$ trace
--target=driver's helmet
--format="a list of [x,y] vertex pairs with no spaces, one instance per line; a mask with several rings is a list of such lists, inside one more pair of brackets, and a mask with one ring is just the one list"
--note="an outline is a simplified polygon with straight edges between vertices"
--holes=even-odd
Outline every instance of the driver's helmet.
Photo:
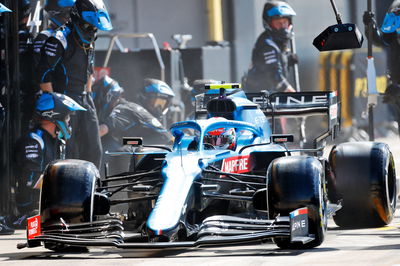
[[97,30],[108,31],[112,30],[113,28],[110,17],[107,10],[103,0],[77,0],[71,10],[71,14],[70,14],[73,25],[79,38],[82,43],[89,44],[95,41],[97,32]]
[[173,97],[175,96],[175,94],[171,87],[166,83],[160,80],[148,78],[144,79],[144,85],[138,96],[139,103],[146,107],[150,113],[154,115],[156,118],[160,118],[166,114]]
[[99,119],[102,118],[110,113],[112,109],[121,97],[124,91],[117,81],[106,75],[102,79],[97,80],[93,86],[93,91],[92,95],[96,109],[98,113]]
[[397,32],[397,34],[400,34],[400,0],[395,0],[391,5],[388,10],[386,14],[383,22],[381,27],[381,31],[385,33],[392,33]]
[[62,26],[64,24],[69,20],[70,16],[70,12],[73,5],[75,4],[76,0],[46,0],[44,7],[44,9],[47,15],[51,22],[58,26]]
[[[287,3],[282,1],[269,1],[264,6],[262,18],[263,18],[263,24],[266,31],[270,32],[274,40],[282,42],[287,41],[291,39],[293,35],[292,24],[292,19],[296,14],[292,7]],[[287,28],[276,29],[270,26],[273,19],[277,19],[278,18],[288,18],[289,24]]]
[[55,124],[57,128],[58,138],[61,139],[68,140],[71,136],[71,128],[69,127],[69,123],[70,115],[77,111],[86,111],[86,109],[81,106],[71,98],[63,94],[57,93],[51,93],[45,92],[40,96],[36,102],[35,109],[35,116],[37,119],[46,120],[51,122]]
[[203,142],[211,145],[216,149],[222,149],[220,150],[227,149],[234,150],[236,147],[236,132],[234,128],[221,128],[211,131],[209,131],[204,137],[204,138]]

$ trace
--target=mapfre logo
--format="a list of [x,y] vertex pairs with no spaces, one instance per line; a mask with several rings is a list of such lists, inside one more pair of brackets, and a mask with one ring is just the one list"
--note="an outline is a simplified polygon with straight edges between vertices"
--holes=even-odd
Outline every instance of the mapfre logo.
[[32,239],[37,236],[41,235],[41,228],[40,215],[36,215],[38,216],[31,217],[27,219],[27,236],[29,240]]
[[222,168],[221,170],[222,172],[231,173],[242,173],[249,172],[250,170],[250,155],[245,155],[247,156],[237,156],[229,158],[223,160],[222,164]]

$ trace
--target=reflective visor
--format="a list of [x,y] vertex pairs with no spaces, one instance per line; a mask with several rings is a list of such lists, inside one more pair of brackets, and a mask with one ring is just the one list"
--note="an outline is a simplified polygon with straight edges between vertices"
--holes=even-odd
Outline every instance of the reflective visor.
[[82,14],[82,18],[93,26],[101,30],[105,31],[109,31],[113,29],[113,27],[111,23],[111,20],[107,12],[102,10],[100,10],[96,12],[92,11],[83,11]]
[[278,6],[274,7],[267,11],[267,16],[271,17],[276,16],[296,16],[296,14],[295,12],[290,6],[286,5],[280,5],[282,6]]
[[72,7],[74,5],[75,1],[76,0],[58,0],[58,6],[63,8],[66,7]]
[[212,145],[217,147],[221,147],[228,143],[229,138],[225,137],[225,136],[207,135],[204,138],[204,142]]
[[383,23],[381,27],[382,32],[387,33],[391,33],[395,32],[399,27],[400,29],[400,16],[398,16],[393,13],[387,13],[384,19]]

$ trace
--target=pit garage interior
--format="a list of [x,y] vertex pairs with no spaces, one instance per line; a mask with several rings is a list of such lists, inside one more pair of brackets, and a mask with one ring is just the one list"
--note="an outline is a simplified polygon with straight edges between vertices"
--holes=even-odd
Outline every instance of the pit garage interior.
[[[96,65],[101,70],[106,71],[124,87],[127,98],[133,100],[145,77],[164,79],[175,91],[178,96],[175,100],[179,106],[182,86],[182,69],[189,85],[196,79],[212,79],[239,83],[249,67],[252,48],[259,34],[263,31],[261,15],[265,0],[105,0],[115,29],[108,35],[100,34],[96,46]],[[343,128],[345,132],[364,126],[362,112],[366,105],[366,71],[367,41],[359,50],[328,53],[321,53],[312,46],[313,39],[328,26],[337,22],[329,0],[287,0],[297,13],[293,22],[299,59],[300,90],[339,90],[342,103]],[[0,214],[13,213],[14,203],[14,193],[13,188],[15,181],[12,169],[13,146],[20,133],[20,95],[18,47],[18,0],[3,0],[0,1],[15,12],[3,16],[4,37],[3,44],[5,48],[4,58],[6,63],[3,67],[6,72],[6,79],[0,93],[4,100],[5,116],[0,139]],[[336,0],[336,4],[344,22],[356,23],[363,33],[362,15],[367,8],[367,0]],[[377,48],[373,51],[376,58],[379,93],[386,89],[386,55],[384,50]],[[389,0],[373,1],[378,23],[382,21],[387,8],[393,2]],[[387,117],[388,109],[384,106],[378,106],[376,120],[381,121]],[[189,39],[186,43],[179,43],[171,37],[179,33]],[[159,58],[153,47],[160,47]],[[114,49],[109,53],[110,43],[114,43]],[[178,116],[176,120],[186,119]],[[32,5],[36,6],[36,1],[32,1]]]

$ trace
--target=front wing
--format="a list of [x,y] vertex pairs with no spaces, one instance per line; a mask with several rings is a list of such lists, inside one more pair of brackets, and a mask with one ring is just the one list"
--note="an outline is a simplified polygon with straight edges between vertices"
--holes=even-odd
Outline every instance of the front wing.
[[27,243],[19,244],[17,248],[34,247],[38,246],[42,243],[60,244],[74,246],[94,246],[115,247],[125,249],[150,249],[173,248],[185,248],[202,247],[218,245],[228,245],[253,242],[276,237],[281,237],[290,238],[292,243],[300,243],[304,244],[314,240],[314,236],[308,234],[308,225],[307,210],[304,208],[293,211],[289,216],[284,216],[278,217],[274,220],[241,218],[233,216],[211,216],[203,221],[197,234],[197,239],[193,241],[161,242],[152,242],[146,241],[148,238],[139,233],[133,234],[124,234],[123,229],[122,222],[117,219],[111,219],[95,222],[70,225],[66,225],[62,228],[54,229],[48,229],[33,237],[28,237]]

